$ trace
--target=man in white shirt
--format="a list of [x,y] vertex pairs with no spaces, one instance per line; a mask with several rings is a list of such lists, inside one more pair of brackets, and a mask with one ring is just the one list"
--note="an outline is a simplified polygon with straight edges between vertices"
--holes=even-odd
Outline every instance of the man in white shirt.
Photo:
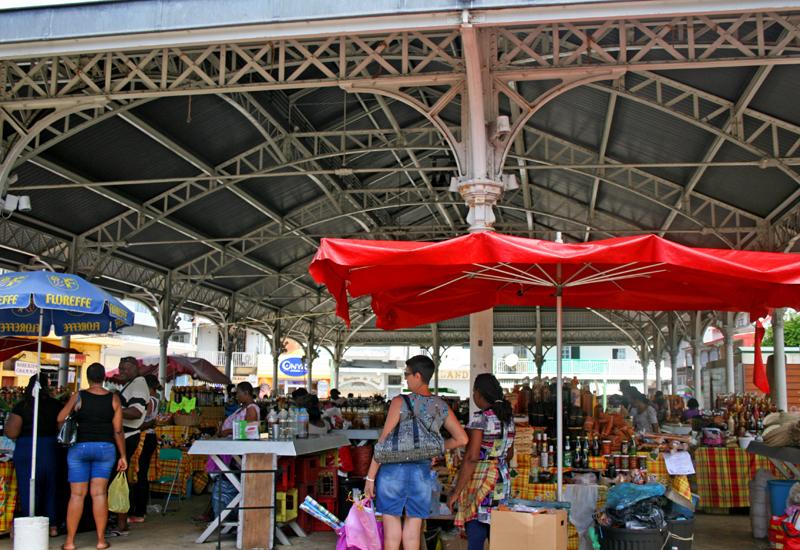
[[[119,377],[124,384],[120,396],[122,406],[123,424],[126,446],[126,455],[129,465],[133,456],[139,445],[141,427],[144,421],[146,408],[150,395],[149,388],[144,377],[140,376],[138,362],[135,357],[123,357],[119,364]],[[118,521],[117,530],[111,533],[124,535],[128,534],[128,523],[127,514],[118,514]],[[133,503],[135,487],[131,485],[130,498]],[[139,472],[138,475],[147,475],[147,472]]]

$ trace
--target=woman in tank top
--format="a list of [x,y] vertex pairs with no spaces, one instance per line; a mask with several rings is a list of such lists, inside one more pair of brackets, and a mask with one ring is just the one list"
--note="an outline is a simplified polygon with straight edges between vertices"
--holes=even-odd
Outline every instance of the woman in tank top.
[[[368,498],[376,497],[376,511],[383,513],[384,533],[384,550],[399,550],[401,543],[405,550],[418,550],[420,546],[420,537],[422,521],[430,516],[432,498],[431,461],[379,464],[373,459],[366,478],[365,493]],[[409,399],[415,415],[424,425],[437,432],[443,425],[452,437],[444,441],[444,448],[449,450],[465,446],[469,439],[459,421],[443,400],[431,394],[428,385],[436,367],[429,357],[418,355],[406,360],[405,379],[411,393]],[[380,441],[385,440],[402,420],[409,418],[411,414],[402,397],[396,397],[391,403]]]
[[62,550],[72,550],[76,549],[74,540],[83,511],[84,502],[87,492],[91,494],[97,534],[97,548],[101,550],[110,547],[104,538],[108,515],[107,489],[112,470],[123,471],[127,469],[122,421],[122,407],[118,396],[104,389],[105,369],[101,363],[94,363],[86,369],[90,388],[74,394],[59,414],[58,421],[62,424],[70,414],[74,414],[77,424],[77,443],[70,448],[68,454],[68,474],[71,491],[67,514],[67,535]]

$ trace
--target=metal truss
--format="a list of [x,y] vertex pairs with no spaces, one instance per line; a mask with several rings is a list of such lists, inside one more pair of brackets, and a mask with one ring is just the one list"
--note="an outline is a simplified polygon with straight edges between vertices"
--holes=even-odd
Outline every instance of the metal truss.
[[72,97],[99,95],[111,100],[203,93],[224,93],[251,90],[312,88],[340,85],[345,82],[386,78],[407,85],[430,81],[429,72],[442,73],[443,80],[459,74],[463,68],[462,59],[453,48],[459,36],[458,30],[419,32],[398,32],[367,35],[352,34],[315,38],[264,41],[256,43],[232,43],[193,47],[156,48],[140,51],[119,51],[62,55],[32,59],[4,60],[0,66],[0,105],[10,108],[27,108],[57,105]]
[[584,69],[597,66],[619,66],[634,70],[647,69],[651,70],[719,66],[789,64],[798,63],[797,39],[800,33],[795,15],[776,13],[747,13],[731,15],[692,15],[643,20],[625,18],[590,22],[560,22],[517,28],[497,28],[496,56],[492,61],[496,75],[505,80],[520,80],[531,76],[534,71],[551,71],[555,69]]

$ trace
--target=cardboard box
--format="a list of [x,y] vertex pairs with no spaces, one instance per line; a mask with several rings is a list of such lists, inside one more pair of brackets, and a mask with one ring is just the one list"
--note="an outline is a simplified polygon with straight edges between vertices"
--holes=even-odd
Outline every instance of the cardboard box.
[[544,550],[566,550],[568,537],[567,530],[567,512],[563,510],[549,510],[536,514],[493,510],[491,516],[490,550],[507,550],[511,548],[538,548]]

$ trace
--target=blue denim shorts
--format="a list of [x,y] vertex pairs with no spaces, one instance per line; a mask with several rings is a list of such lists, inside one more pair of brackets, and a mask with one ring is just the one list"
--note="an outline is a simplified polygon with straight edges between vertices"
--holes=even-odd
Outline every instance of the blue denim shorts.
[[82,442],[71,447],[68,452],[68,478],[70,483],[84,483],[97,478],[109,479],[117,461],[115,444],[104,442]]
[[431,467],[430,461],[390,464],[381,465],[376,480],[376,510],[383,514],[399,517],[403,516],[403,511],[407,517],[427,519],[430,515],[432,496]]

